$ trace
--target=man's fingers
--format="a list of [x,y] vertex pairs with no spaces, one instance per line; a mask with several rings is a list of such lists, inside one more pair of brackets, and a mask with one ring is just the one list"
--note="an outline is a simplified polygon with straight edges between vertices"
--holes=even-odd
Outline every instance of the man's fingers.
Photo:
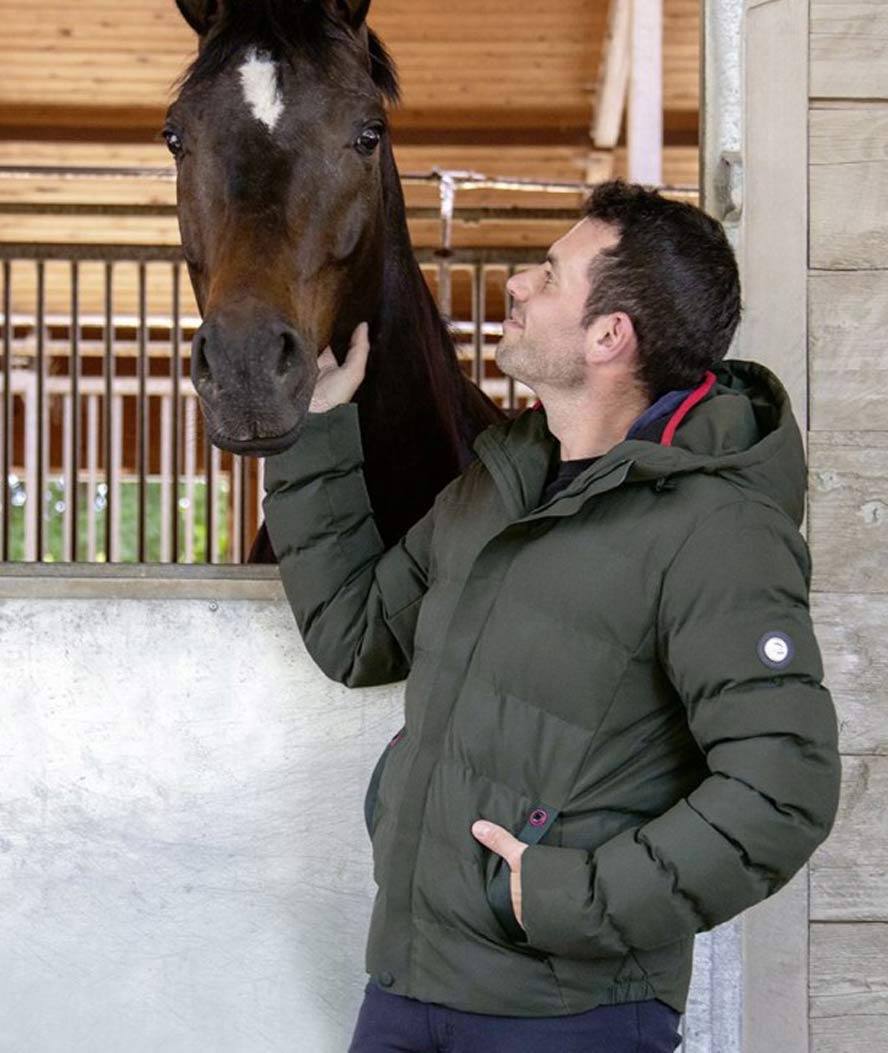
[[488,821],[478,821],[472,825],[472,833],[478,840],[507,861],[512,868],[516,867],[523,851],[527,846],[514,837],[510,832],[498,825]]
[[369,347],[369,329],[367,323],[361,323],[353,332],[349,349],[344,362],[340,366],[331,348],[325,348],[317,359],[318,375],[308,411],[314,413],[325,412],[335,406],[349,402],[353,397],[364,378]]
[[317,362],[319,369],[327,369],[339,366],[330,346],[327,346],[324,350],[318,357]]
[[354,368],[363,374],[370,346],[369,339],[369,326],[365,321],[357,326],[352,335],[349,348],[344,365],[350,368]]

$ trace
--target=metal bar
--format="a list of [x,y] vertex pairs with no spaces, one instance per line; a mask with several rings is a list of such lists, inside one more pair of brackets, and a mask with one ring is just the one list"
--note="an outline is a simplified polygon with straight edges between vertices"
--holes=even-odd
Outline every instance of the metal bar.
[[118,204],[66,202],[0,202],[0,215],[70,215],[107,216],[164,218],[177,216],[176,205],[130,204]]
[[221,476],[221,450],[211,443],[209,452],[213,486],[208,486],[208,496],[212,497],[211,510],[209,517],[212,524],[212,532],[208,539],[208,547],[211,563],[218,563],[220,558],[220,546],[221,540],[217,513],[218,495],[216,491],[220,488]]
[[1,242],[0,247],[0,259],[46,261],[53,260],[67,262],[71,260],[102,262],[109,260],[116,262],[153,262],[164,261],[175,262],[184,260],[181,246],[122,244],[116,245],[96,243],[29,243]]
[[256,496],[256,516],[255,521],[257,530],[264,520],[263,500],[265,491],[264,487],[265,467],[266,463],[264,457],[253,462],[255,466]]
[[173,166],[166,168],[146,167],[70,166],[0,165],[0,179],[33,179],[54,178],[63,180],[120,178],[125,179],[158,179],[174,182],[176,177],[176,172]]
[[172,269],[173,284],[172,295],[173,301],[172,305],[171,360],[172,394],[172,415],[171,430],[172,434],[171,471],[172,498],[171,507],[171,540],[172,562],[177,563],[179,559],[179,495],[180,443],[180,390],[181,368],[181,267],[177,262]]
[[[406,186],[421,186],[436,185],[447,179],[459,190],[509,190],[542,193],[587,193],[595,185],[584,181],[540,180],[489,177],[480,173],[434,169],[428,173],[401,173],[401,183]],[[176,168],[137,167],[1,165],[0,179],[40,179],[51,178],[65,180],[90,179],[137,179],[176,182]],[[657,187],[664,193],[691,188],[664,184]]]
[[3,342],[4,358],[3,373],[4,381],[3,392],[2,493],[0,497],[2,501],[2,559],[4,563],[9,561],[11,548],[10,535],[11,518],[10,513],[11,491],[9,479],[11,468],[13,429],[14,425],[13,418],[12,377],[11,365],[12,351],[12,322],[11,315],[12,295],[12,263],[6,260],[3,264],[3,304],[4,326]]
[[214,563],[213,557],[215,538],[215,463],[212,455],[213,449],[206,427],[202,427],[204,442],[205,488],[205,562]]
[[[181,249],[161,246],[125,246],[68,244],[68,245],[0,243],[0,260],[43,261],[106,261],[137,263],[158,262],[182,263]],[[479,262],[493,265],[535,263],[541,259],[542,248],[465,247],[451,249],[448,259],[454,265],[469,265]],[[413,253],[419,264],[437,265],[440,259],[440,249],[418,247]]]
[[172,469],[170,453],[172,445],[171,422],[172,415],[171,400],[168,396],[163,396],[160,401],[161,409],[161,447],[160,451],[161,469],[160,497],[161,501],[160,521],[161,527],[161,541],[160,562],[170,562],[171,544],[171,515],[170,508],[174,503],[172,489]]
[[98,432],[99,400],[97,395],[90,395],[87,400],[87,560],[94,563],[97,558],[97,510],[96,506],[97,496],[98,462]]
[[48,421],[45,411],[45,302],[46,291],[45,266],[43,261],[37,261],[37,338],[36,371],[37,427],[36,456],[36,491],[34,495],[34,541],[35,561],[42,562],[44,554],[44,532],[43,528],[44,510],[45,460],[48,430]]
[[185,438],[184,442],[185,466],[185,563],[192,563],[194,554],[194,490],[196,451],[196,397],[190,396],[185,399]]
[[232,455],[232,530],[231,561],[235,563],[241,563],[245,562],[244,547],[243,519],[245,508],[245,492],[244,488],[243,463],[244,459],[238,455]]
[[63,413],[62,440],[63,455],[62,472],[63,507],[62,562],[77,562],[73,556],[71,522],[71,507],[69,499],[72,474],[73,461],[71,436],[72,401],[70,391],[70,376],[68,382],[68,389],[62,393]]
[[[145,205],[129,204],[73,203],[0,202],[0,215],[51,215],[127,217],[173,218],[177,216],[177,208],[173,205]],[[456,221],[475,223],[491,220],[503,220],[520,219],[524,221],[576,220],[577,209],[510,206],[454,206],[453,217]],[[430,206],[407,206],[405,210],[408,220],[440,220],[440,210]]]
[[23,378],[25,382],[22,397],[24,411],[23,418],[25,437],[24,464],[26,495],[33,495],[30,504],[25,504],[24,527],[24,557],[26,562],[35,562],[37,558],[37,534],[36,503],[38,468],[38,445],[41,428],[37,394],[37,378],[35,373],[28,371]]
[[452,242],[456,189],[455,181],[451,173],[444,173],[440,181],[439,191],[440,248],[438,254],[438,308],[448,321],[452,313],[452,277],[449,262]]
[[[147,376],[146,391],[149,397],[161,398],[169,395],[169,378],[162,376]],[[135,400],[139,391],[139,381],[137,376],[119,377],[115,379],[115,393],[130,396]],[[47,394],[59,396],[70,393],[68,378],[63,376],[49,376],[46,381]],[[103,378],[82,376],[80,382],[80,395],[100,393],[104,383]],[[194,394],[192,386],[188,383],[183,387],[190,397]],[[17,373],[13,373],[13,384],[16,388]]]
[[[477,263],[490,265],[521,264],[532,264],[540,262],[546,251],[541,248],[519,248],[501,249],[480,247],[472,248],[452,248],[448,258],[451,265],[469,265]],[[429,248],[417,248],[414,253],[419,265],[438,264],[440,250]]]
[[110,562],[116,562],[120,559],[121,547],[120,543],[121,511],[120,489],[123,463],[123,423],[125,403],[122,395],[114,394],[113,399],[113,410],[111,417],[113,426],[112,433],[111,466],[109,490],[109,507],[108,530],[111,538],[110,551]]
[[104,512],[105,522],[105,554],[106,562],[111,563],[114,557],[113,548],[113,517],[116,512],[115,502],[114,479],[116,464],[113,457],[113,423],[114,411],[118,408],[114,396],[114,377],[115,369],[114,346],[113,291],[113,264],[106,261],[104,275],[104,335],[105,341],[103,371],[104,375],[104,407],[103,424],[104,440],[103,444],[105,467],[106,501]]
[[[83,215],[87,216],[173,218],[177,215],[176,206],[150,205],[115,205],[80,203],[18,203],[0,202],[0,215]],[[507,206],[453,206],[452,215],[454,221],[474,224],[490,220],[553,221],[575,221],[579,211],[575,208],[557,208]],[[440,220],[440,210],[430,206],[407,206],[405,210],[407,220]]]
[[473,340],[474,352],[473,377],[477,386],[481,387],[484,374],[484,324],[486,320],[486,304],[485,271],[482,264],[476,264],[473,273],[473,301],[472,305],[474,328]]
[[[513,303],[513,299],[508,290],[508,282],[514,275],[516,271],[515,266],[509,266],[507,270],[507,277],[505,314],[507,318],[511,313]],[[508,376],[508,408],[510,412],[515,410],[515,382],[513,377]]]
[[147,272],[145,263],[140,263],[138,275],[139,321],[139,338],[138,373],[139,389],[136,409],[138,493],[138,532],[137,559],[140,564],[146,562],[147,479],[148,435],[148,410],[146,385],[147,345]]
[[80,377],[80,337],[79,304],[80,283],[79,264],[72,260],[71,267],[71,348],[69,367],[69,373],[71,381],[71,414],[70,431],[71,451],[71,474],[68,480],[69,488],[65,501],[66,509],[70,509],[70,557],[72,562],[77,562],[79,558],[78,487],[80,460],[80,440],[81,422],[79,381]]

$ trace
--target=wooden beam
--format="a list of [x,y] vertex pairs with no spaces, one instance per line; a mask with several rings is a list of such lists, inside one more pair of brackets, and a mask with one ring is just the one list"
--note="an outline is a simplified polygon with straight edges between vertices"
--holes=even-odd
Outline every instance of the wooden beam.
[[625,112],[629,82],[632,0],[611,0],[609,13],[607,33],[599,75],[592,126],[592,138],[596,149],[613,149],[618,143]]
[[631,37],[631,62],[628,115],[629,177],[631,181],[652,185],[661,185],[663,175],[663,0],[632,0]]

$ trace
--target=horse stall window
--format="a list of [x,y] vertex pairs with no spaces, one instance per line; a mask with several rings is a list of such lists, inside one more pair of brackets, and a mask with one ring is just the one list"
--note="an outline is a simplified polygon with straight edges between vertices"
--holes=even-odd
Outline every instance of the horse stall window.
[[238,563],[244,561],[261,516],[262,466],[209,446],[190,376],[190,340],[199,322],[177,251],[151,250],[131,259],[102,245],[103,260],[74,246],[4,248],[2,267],[3,353],[0,446],[3,452],[2,519],[2,560],[6,561]]
[[[222,451],[208,443],[197,396],[190,379],[190,341],[201,322],[179,250],[165,247],[4,244],[0,248],[2,326],[0,382],[0,448],[3,460],[0,493],[0,562],[177,563],[245,563],[262,518],[263,462]],[[452,330],[461,366],[501,406],[516,413],[534,401],[531,390],[500,373],[493,358],[508,300],[505,283],[515,270],[536,260],[537,251],[484,249],[419,250],[421,268]]]

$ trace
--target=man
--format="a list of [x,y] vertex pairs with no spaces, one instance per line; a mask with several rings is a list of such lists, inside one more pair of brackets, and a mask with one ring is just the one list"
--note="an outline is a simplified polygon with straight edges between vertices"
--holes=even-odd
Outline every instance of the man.
[[594,191],[578,224],[553,246],[545,262],[509,280],[514,304],[496,355],[502,369],[535,390],[540,403],[477,437],[477,460],[441,492],[429,513],[391,550],[383,552],[363,483],[355,393],[369,352],[362,327],[342,368],[325,352],[310,420],[295,447],[267,461],[266,516],[285,586],[308,650],[328,675],[353,687],[406,679],[404,728],[384,750],[365,802],[378,886],[365,961],[370,979],[351,1048],[353,1052],[572,1053],[673,1050],[691,976],[693,938],[779,890],[827,836],[836,812],[840,771],[836,722],[808,612],[809,555],[797,528],[804,509],[805,469],[802,445],[784,388],[764,366],[724,359],[740,316],[737,265],[720,226],[698,209],[616,181]]

